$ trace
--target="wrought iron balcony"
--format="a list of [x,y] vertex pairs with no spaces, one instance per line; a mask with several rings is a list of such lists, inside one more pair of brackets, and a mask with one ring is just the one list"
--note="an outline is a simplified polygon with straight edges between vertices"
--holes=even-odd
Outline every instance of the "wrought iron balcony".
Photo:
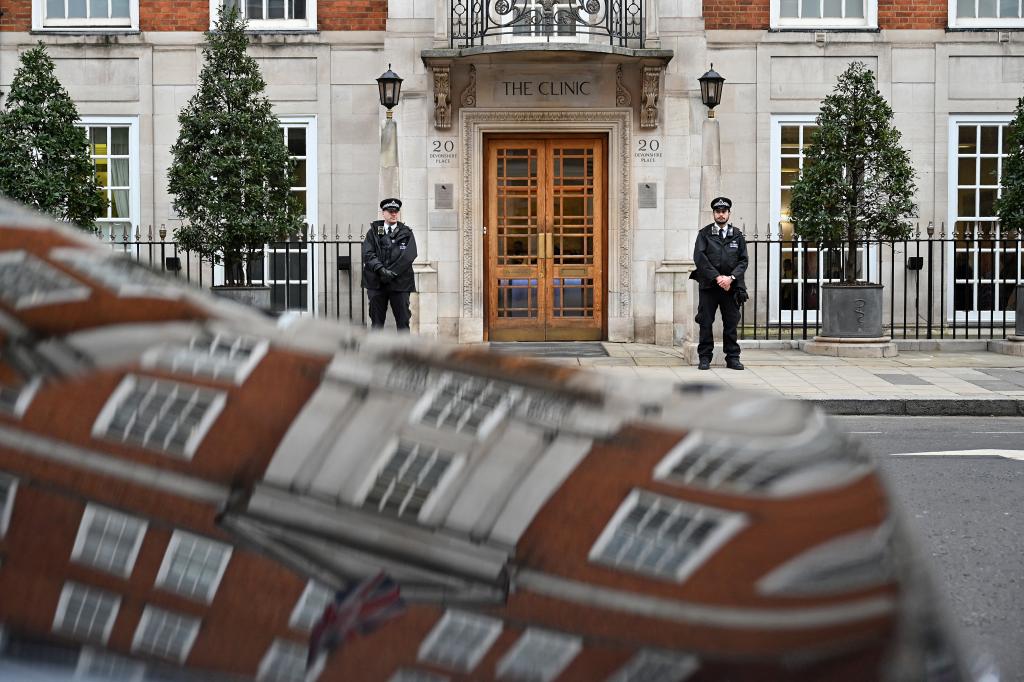
[[451,0],[450,29],[450,47],[459,48],[498,44],[551,42],[603,43],[621,47],[644,48],[644,0]]

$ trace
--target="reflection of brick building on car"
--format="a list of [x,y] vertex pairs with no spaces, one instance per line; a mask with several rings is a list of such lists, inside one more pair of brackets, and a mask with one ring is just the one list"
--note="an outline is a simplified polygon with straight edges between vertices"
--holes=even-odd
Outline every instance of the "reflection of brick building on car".
[[369,634],[352,638],[329,658],[318,680],[544,679],[549,680],[875,679],[884,660],[911,676],[919,671],[919,642],[936,636],[929,613],[897,609],[912,596],[900,588],[888,502],[872,467],[817,414],[797,403],[614,382],[611,378],[466,349],[448,349],[303,319],[273,321],[166,283],[68,232],[38,224],[21,230],[5,205],[0,239],[0,557],[0,625],[4,633],[0,666],[37,664],[108,672],[110,679],[232,678],[303,679],[308,631],[335,589],[383,569],[400,584],[409,609]]

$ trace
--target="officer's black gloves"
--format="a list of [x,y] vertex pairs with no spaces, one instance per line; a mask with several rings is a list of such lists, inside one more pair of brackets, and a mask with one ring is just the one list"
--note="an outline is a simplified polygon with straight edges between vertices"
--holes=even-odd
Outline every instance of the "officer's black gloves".
[[386,268],[382,268],[378,271],[378,275],[383,283],[386,284],[396,279],[398,275],[393,271]]

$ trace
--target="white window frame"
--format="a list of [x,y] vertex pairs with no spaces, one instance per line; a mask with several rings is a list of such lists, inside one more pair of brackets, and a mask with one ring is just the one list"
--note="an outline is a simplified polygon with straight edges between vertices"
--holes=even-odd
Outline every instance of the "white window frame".
[[152,298],[176,300],[182,296],[182,291],[161,279],[159,275],[135,260],[130,254],[112,249],[106,250],[85,249],[70,247],[57,247],[50,250],[49,256],[89,281],[114,293],[120,298]]
[[[635,488],[625,498],[590,550],[588,558],[591,562],[614,569],[644,575],[658,579],[682,583],[742,529],[747,525],[746,514],[692,502]],[[692,516],[700,514],[715,520],[716,525],[695,551],[691,553],[673,574],[632,564],[613,561],[603,555],[606,548],[611,542],[626,518],[641,502],[647,504],[658,503],[686,509]]]
[[[278,658],[284,655],[284,649],[291,648],[301,650],[301,657],[302,671],[305,672],[306,656],[308,646],[304,646],[298,642],[286,639],[276,637],[262,658],[257,671],[256,680],[259,682],[278,682],[283,678],[268,676],[271,670]],[[305,680],[305,674],[297,679]]]
[[0,482],[4,483],[7,487],[7,492],[4,505],[0,510],[0,537],[4,537],[7,532],[12,514],[18,485],[18,479],[12,476],[0,473]]
[[[754,497],[782,498],[842,486],[867,472],[867,466],[850,458],[828,457],[808,458],[797,453],[772,453],[770,445],[756,447],[740,440],[720,437],[710,438],[698,429],[690,432],[674,446],[656,466],[652,478],[672,484],[736,493]],[[707,463],[721,463],[710,477],[681,475],[674,470],[691,452],[700,455],[687,471],[689,475],[693,467]],[[742,467],[746,468],[731,480],[722,480]],[[762,483],[768,475],[780,474],[766,485]]]
[[877,0],[864,0],[865,4],[864,18],[803,18],[781,17],[781,0],[770,0],[770,29],[806,29],[810,28],[829,29],[862,29],[869,30],[878,28],[878,21]]
[[[396,455],[400,442],[404,442],[410,445],[432,450],[439,450],[451,456],[451,462],[439,480],[437,485],[429,494],[422,507],[415,517],[400,513],[394,518],[413,518],[418,521],[423,522],[429,518],[438,501],[444,497],[445,492],[458,475],[465,463],[466,458],[464,454],[452,450],[445,447],[433,445],[409,438],[392,438],[386,445],[377,459],[357,494],[357,504],[361,506],[366,505],[368,497],[379,475],[391,459]],[[370,507],[365,508],[383,514],[390,514],[382,510]]]
[[[191,384],[143,376],[127,375],[112,393],[98,415],[92,430],[93,437],[110,441],[122,442],[127,445],[157,452],[164,455],[192,459],[208,432],[226,404],[226,393]],[[123,439],[119,436],[108,434],[108,430],[115,415],[132,392],[140,380],[161,384],[165,388],[172,386],[179,386],[190,391],[197,389],[204,391],[212,398],[205,412],[184,444],[182,452],[167,450],[149,443],[139,443],[133,440]]]
[[[32,0],[32,31],[61,32],[121,32],[130,31],[137,32],[139,28],[139,0],[129,0],[129,18],[70,18],[48,19],[45,14],[46,10],[46,0]],[[86,4],[88,9],[89,4],[88,0]]]
[[[974,29],[993,28],[1002,28],[1006,29],[1019,28],[1024,28],[1024,17],[1003,18],[997,17],[982,18],[972,17],[958,17],[957,12],[958,0],[949,0],[948,7],[948,26],[952,28]],[[996,5],[998,14],[999,1],[997,0]]]
[[[60,595],[54,618],[52,628],[54,632],[85,641],[96,641],[103,644],[107,643],[118,614],[122,599],[120,595],[88,585],[68,580],[64,585]],[[87,636],[83,637],[62,627],[72,595],[77,590],[96,594],[99,599],[113,599],[115,603],[110,612],[107,622],[102,624],[102,631],[99,637]]]
[[[422,642],[417,655],[417,660],[427,662],[445,668],[465,673],[471,673],[481,661],[503,630],[503,622],[499,619],[480,614],[449,609],[445,613]],[[453,667],[452,662],[446,659],[437,658],[435,649],[439,646],[446,633],[446,629],[456,620],[470,623],[484,631],[483,637],[475,649],[468,651],[464,665]]]
[[[289,628],[305,632],[310,631],[322,614],[327,605],[333,600],[334,590],[316,581],[311,579],[307,583],[301,595],[293,608],[289,621]],[[308,608],[314,594],[322,590],[327,590],[327,600],[321,608],[315,612],[312,620],[306,624],[303,614]]]
[[[209,604],[213,601],[234,549],[231,545],[181,530],[175,530],[169,542],[155,582],[156,587],[189,599]],[[217,568],[215,576],[205,593],[192,594],[181,591],[166,583],[178,547],[185,541],[220,545],[226,549]]]
[[[802,284],[798,286],[799,307],[791,310],[779,308],[781,292],[780,284],[782,263],[778,261],[780,257],[779,249],[775,245],[781,237],[781,195],[782,191],[781,176],[781,128],[788,124],[814,124],[819,114],[813,114],[779,114],[771,116],[770,143],[770,205],[772,244],[769,254],[769,294],[771,302],[768,312],[770,322],[784,325],[802,323],[805,317],[803,305],[806,300],[806,294]],[[877,281],[877,245],[869,243],[867,249],[859,248],[865,259],[867,281]],[[824,261],[818,250],[817,264],[820,283],[828,283],[823,274]],[[807,324],[817,324],[819,315],[817,310],[807,309],[806,316]],[[802,273],[803,263],[795,263],[795,278],[800,282]],[[820,302],[821,290],[818,294]]]
[[892,550],[893,530],[891,522],[876,527],[858,530],[838,536],[807,549],[777,566],[757,581],[756,586],[759,594],[772,597],[819,597],[842,594],[886,585],[895,581],[895,569]]
[[[518,387],[496,379],[458,373],[446,372],[439,379],[414,406],[410,414],[410,422],[419,423],[444,433],[463,434],[472,436],[480,440],[485,439],[489,434],[508,414],[511,408],[521,396],[522,392]],[[426,421],[427,414],[433,405],[450,386],[457,386],[474,381],[485,381],[499,396],[498,403],[481,421],[476,431],[470,431],[465,426],[454,429]],[[464,412],[460,418],[460,422],[467,416]],[[447,405],[452,405],[450,399]]]
[[[306,127],[306,214],[303,222],[313,231],[317,223],[317,209],[318,205],[317,188],[318,183],[317,166],[317,116],[278,116],[281,127]],[[318,309],[316,274],[326,278],[326,273],[319,273],[315,268],[315,248],[308,241],[294,243],[293,247],[304,245],[306,253],[306,282],[307,306],[305,311],[295,308],[289,308],[288,312],[303,313],[316,313]],[[277,280],[269,280],[271,250],[269,246],[264,251],[264,282],[273,283]],[[315,4],[315,0],[307,1]],[[293,186],[292,190],[299,189]],[[295,252],[295,247],[290,250]]]
[[145,663],[115,654],[109,651],[90,647],[82,647],[76,667],[74,679],[78,679],[92,681],[98,679],[109,679],[112,671],[106,670],[100,672],[101,677],[97,678],[97,671],[93,670],[93,665],[98,662],[112,661],[124,667],[115,671],[120,682],[143,682],[145,671]]
[[[948,201],[947,216],[947,224],[951,233],[955,235],[958,209],[958,160],[959,128],[960,124],[975,125],[1007,125],[1014,119],[1012,114],[959,114],[949,116],[948,143],[949,147],[947,175],[947,197]],[[955,300],[955,238],[950,238],[946,245],[947,252],[946,275],[946,304],[947,310],[943,311],[947,321],[968,322],[988,322],[995,319],[1002,323],[1004,311],[978,310],[973,305],[970,311],[957,311]],[[1016,312],[1012,308],[1005,311],[1005,321],[1012,324],[1016,321]],[[1001,184],[997,191],[997,196],[1001,196],[1002,190]],[[1024,264],[1018,263],[1018,267],[1024,270]],[[972,288],[972,302],[976,300]],[[999,221],[992,221],[994,226]]]
[[[128,241],[134,241],[136,231],[140,228],[141,198],[141,183],[139,141],[139,118],[135,116],[81,116],[78,121],[79,126],[85,128],[88,136],[88,126],[98,126],[128,127],[129,141],[129,204],[130,216],[128,220],[101,218],[97,220],[97,224],[100,228],[106,222],[130,222],[132,226]],[[104,239],[115,243],[122,242],[122,236],[118,234],[116,239],[112,240]],[[138,0],[131,0],[137,12]],[[90,158],[92,152],[90,142]],[[108,153],[110,143],[108,138]]]
[[[498,679],[519,680],[529,680],[533,682],[553,682],[582,650],[582,639],[577,636],[535,628],[528,628],[497,664],[496,672]],[[538,654],[549,654],[548,658],[538,663],[536,659],[520,663],[519,659]],[[530,651],[532,647],[539,647],[539,650]],[[556,652],[552,649],[561,649]]]
[[[139,552],[148,527],[147,521],[96,504],[88,504],[84,511],[77,536],[71,554],[71,560],[96,569],[124,577],[130,576],[132,572]],[[89,533],[89,528],[99,514],[140,522],[141,526],[131,545],[125,565],[121,570],[116,570],[102,566],[83,560],[82,556]]]
[[606,681],[609,682],[642,682],[648,678],[636,678],[637,674],[650,659],[654,659],[671,669],[669,673],[673,677],[663,678],[665,682],[682,682],[687,679],[700,667],[699,660],[694,656],[675,652],[643,649],[638,652],[621,668]]
[[[247,19],[247,30],[252,31],[315,31],[317,27],[317,0],[306,0],[306,19],[248,19],[245,15],[245,0],[236,0],[235,4],[237,5],[241,16]],[[218,17],[221,6],[225,4],[223,0],[210,0],[210,28],[212,29]]]
[[8,385],[0,386],[0,390],[5,390],[15,395],[13,402],[9,410],[5,405],[0,404],[0,411],[5,411],[7,414],[16,418],[21,418],[27,410],[42,383],[40,378],[34,378],[25,384],[20,386],[10,386]]
[[[197,636],[201,625],[201,619],[185,614],[156,607],[152,605],[146,605],[139,623],[134,634],[131,646],[132,650],[150,654],[162,658],[182,663],[186,661]],[[157,616],[164,615],[178,619],[187,627],[191,627],[191,632],[187,635],[185,647],[177,656],[172,656],[170,652],[163,653],[144,646],[145,642],[143,637],[150,620]]]
[[[147,368],[159,367],[170,371],[219,380],[225,380],[235,385],[242,385],[269,350],[269,342],[259,338],[216,333],[211,335],[194,337],[187,343],[160,346],[145,352],[141,361],[143,366]],[[249,350],[249,356],[239,363],[235,361],[233,348],[244,346]],[[227,349],[226,358],[224,352],[217,354],[209,352],[214,348]]]
[[[17,311],[39,307],[87,300],[92,294],[92,290],[84,283],[52,265],[48,262],[24,250],[0,251],[0,268],[9,267],[27,268],[46,279],[59,288],[40,294],[39,290],[30,291],[28,295],[23,294],[14,299],[8,292],[0,292],[0,298]],[[23,278],[25,273],[17,277]]]

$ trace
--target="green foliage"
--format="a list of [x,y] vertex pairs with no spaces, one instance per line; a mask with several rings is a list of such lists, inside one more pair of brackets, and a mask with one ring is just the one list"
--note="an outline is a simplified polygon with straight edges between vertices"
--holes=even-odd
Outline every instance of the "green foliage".
[[31,206],[60,220],[71,222],[88,231],[95,231],[96,218],[104,213],[107,202],[96,182],[85,130],[75,125],[79,118],[75,104],[54,74],[54,63],[47,53],[44,44],[40,43],[23,54],[12,82],[5,109],[0,110],[0,193]]
[[1007,134],[1008,154],[1003,162],[1002,183],[1002,193],[995,205],[996,212],[1000,219],[1004,234],[1008,232],[1024,233],[1024,96],[1018,100],[1015,117],[1008,127]]
[[244,22],[235,8],[221,9],[215,27],[205,34],[204,65],[200,73],[198,90],[179,115],[180,133],[171,151],[173,159],[169,174],[169,191],[174,197],[174,206],[185,222],[174,234],[182,247],[218,262],[225,259],[228,283],[244,283],[245,269],[237,266],[253,261],[262,251],[263,245],[301,230],[302,216],[290,194],[288,153],[277,117],[272,112],[258,64],[246,51],[248,44]]
[[905,220],[915,214],[915,173],[906,150],[901,145],[901,134],[892,124],[893,110],[877,90],[874,75],[863,62],[854,62],[838,79],[835,90],[823,101],[811,145],[806,152],[804,171],[793,187],[790,210],[796,234],[810,242],[837,245],[846,240],[847,250],[844,278],[849,284],[856,281],[856,243],[870,238],[905,239],[911,235],[911,225]]

